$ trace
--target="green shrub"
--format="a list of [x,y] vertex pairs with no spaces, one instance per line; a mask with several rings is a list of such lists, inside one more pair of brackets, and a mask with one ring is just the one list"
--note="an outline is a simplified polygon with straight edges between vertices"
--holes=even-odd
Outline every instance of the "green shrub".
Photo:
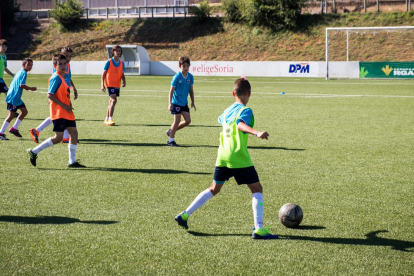
[[191,9],[189,9],[189,13],[193,15],[197,22],[198,21],[203,21],[210,17],[211,16],[211,12],[210,1],[208,0],[204,0],[196,2],[199,5],[191,7]]
[[56,7],[51,13],[53,18],[64,27],[68,29],[72,28],[72,27],[78,23],[83,15],[83,7],[82,3],[77,0],[66,0],[64,3],[56,2]]
[[269,27],[273,29],[289,29],[297,27],[297,21],[305,4],[306,0],[243,0],[246,2],[246,6],[245,10],[244,17],[249,24],[253,26],[265,26]]
[[222,0],[222,5],[225,11],[226,15],[225,15],[227,20],[231,22],[238,22],[242,21],[243,17],[242,10],[242,5],[244,5],[244,1],[236,0]]

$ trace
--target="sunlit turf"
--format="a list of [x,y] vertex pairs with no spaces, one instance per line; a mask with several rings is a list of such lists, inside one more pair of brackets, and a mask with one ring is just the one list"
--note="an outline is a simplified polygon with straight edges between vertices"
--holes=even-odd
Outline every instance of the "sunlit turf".
[[[73,102],[80,139],[77,156],[88,168],[75,170],[67,169],[68,153],[67,144],[56,145],[39,153],[37,168],[30,166],[26,150],[35,146],[29,134],[29,129],[37,126],[48,116],[47,75],[28,75],[27,85],[38,87],[38,92],[23,91],[23,99],[29,112],[19,128],[23,136],[21,140],[8,133],[9,141],[1,141],[0,170],[0,269],[4,275],[321,275],[411,275],[413,267],[414,227],[413,195],[414,163],[414,81],[297,79],[293,78],[249,78],[253,88],[249,106],[254,110],[256,129],[269,131],[269,141],[249,137],[250,152],[264,189],[265,209],[265,222],[280,239],[272,241],[255,241],[251,239],[253,222],[250,190],[230,180],[218,195],[195,213],[189,220],[189,233],[178,227],[173,217],[186,208],[201,191],[209,187],[212,180],[220,130],[216,119],[234,100],[231,95],[234,77],[195,77],[196,111],[191,110],[192,124],[177,133],[176,140],[180,148],[168,148],[165,132],[173,120],[168,110],[168,93],[171,77],[127,76],[127,86],[123,88],[114,115],[116,126],[108,127],[103,124],[108,103],[107,94],[100,91],[100,76],[72,76],[80,98]],[[301,206],[304,212],[302,226],[296,229],[285,228],[278,221],[278,209],[290,201]],[[53,135],[51,126],[40,134],[41,141]],[[4,101],[0,116],[8,116]]]

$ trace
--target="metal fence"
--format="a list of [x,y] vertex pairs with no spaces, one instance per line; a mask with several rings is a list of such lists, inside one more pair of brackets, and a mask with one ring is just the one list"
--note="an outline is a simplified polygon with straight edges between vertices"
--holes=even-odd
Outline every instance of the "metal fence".
[[[187,6],[189,3],[189,0],[83,0],[83,8],[95,8],[118,7],[135,7],[158,6]],[[20,5],[20,10],[31,10],[50,9],[54,9],[57,1],[62,3],[62,0],[15,0],[15,5]],[[194,0],[192,1],[190,0],[190,2],[194,2]]]
[[[407,11],[412,10],[412,5],[414,5],[414,0],[331,0],[309,0],[304,11],[305,12],[315,13],[350,12],[378,12],[382,11],[386,12],[395,11]],[[82,0],[84,9],[97,8],[130,7],[172,6],[185,6],[195,4],[198,0]],[[62,2],[65,0],[15,0],[15,4],[20,6],[20,10],[31,10],[54,9],[56,2]],[[210,3],[221,3],[221,0],[210,0]]]

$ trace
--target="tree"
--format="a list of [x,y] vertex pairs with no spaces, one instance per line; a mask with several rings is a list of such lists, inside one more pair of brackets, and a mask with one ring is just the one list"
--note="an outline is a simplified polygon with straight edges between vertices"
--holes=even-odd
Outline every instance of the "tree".
[[67,29],[71,28],[78,23],[83,15],[83,7],[82,3],[77,0],[68,0],[62,3],[60,1],[56,3],[56,7],[51,13],[53,18],[58,22],[64,27]]
[[246,0],[246,8],[244,13],[244,17],[250,25],[266,26],[276,30],[277,29],[286,29],[295,28],[297,25],[297,21],[305,4],[306,0]]

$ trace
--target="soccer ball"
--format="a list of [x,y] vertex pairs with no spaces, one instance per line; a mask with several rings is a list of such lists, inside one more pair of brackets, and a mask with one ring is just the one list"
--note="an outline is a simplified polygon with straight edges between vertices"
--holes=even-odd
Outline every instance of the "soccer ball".
[[279,215],[279,219],[281,223],[285,226],[289,228],[292,228],[298,226],[301,222],[303,218],[303,212],[301,208],[301,207],[296,204],[292,203],[288,203],[284,205],[280,208]]

